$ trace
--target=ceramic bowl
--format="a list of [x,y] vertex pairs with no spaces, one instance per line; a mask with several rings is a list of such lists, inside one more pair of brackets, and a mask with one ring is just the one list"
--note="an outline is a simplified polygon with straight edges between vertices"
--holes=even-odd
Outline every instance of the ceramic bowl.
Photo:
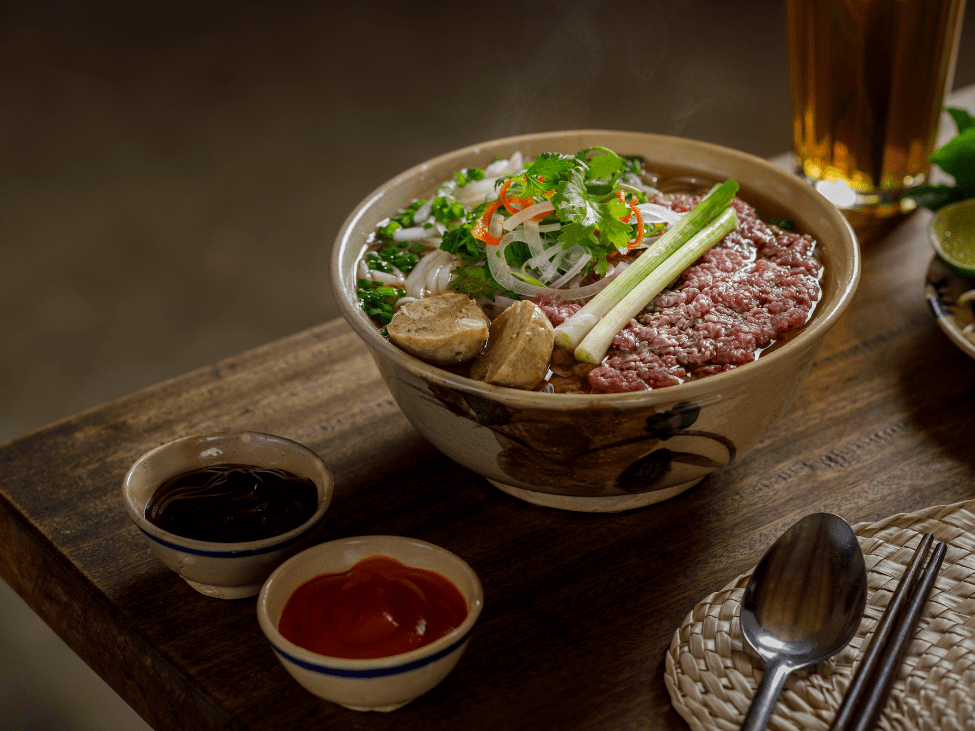
[[[753,155],[698,141],[640,133],[586,130],[525,135],[493,141],[448,153],[408,170],[374,191],[348,217],[337,237],[332,256],[331,286],[344,318],[369,347],[382,376],[403,413],[427,440],[449,457],[512,495],[540,505],[582,511],[618,511],[645,506],[677,495],[742,455],[767,433],[789,407],[824,338],[849,305],[860,276],[858,243],[849,224],[831,203],[791,173]],[[409,204],[413,198],[425,197],[457,168],[485,165],[496,157],[508,157],[518,150],[528,159],[544,151],[571,152],[601,144],[621,154],[644,156],[648,166],[665,173],[715,182],[734,177],[740,185],[739,197],[755,206],[762,218],[778,216],[795,222],[796,230],[816,237],[825,268],[822,297],[805,329],[788,343],[739,368],[677,386],[635,393],[600,395],[549,394],[509,389],[477,382],[424,363],[389,343],[357,305],[354,264],[366,239],[378,222]]]
[[[354,710],[365,711],[392,711],[414,700],[440,683],[456,665],[467,646],[471,633],[483,607],[483,590],[477,575],[465,561],[445,549],[421,540],[394,536],[362,536],[331,541],[309,548],[285,562],[270,576],[259,595],[257,609],[259,623],[280,661],[296,681],[314,695]],[[360,560],[375,555],[389,556],[409,566],[436,571],[456,584],[468,603],[468,615],[460,626],[434,642],[406,653],[375,659],[348,659],[323,656],[286,640],[278,630],[278,623],[285,605],[296,588],[321,574],[344,572]]]
[[[256,596],[269,575],[285,560],[312,543],[321,525],[333,495],[333,481],[329,468],[319,456],[305,446],[281,437],[255,432],[224,432],[182,438],[155,448],[138,459],[128,471],[123,481],[122,496],[125,509],[159,559],[200,593],[217,598],[232,599]],[[300,477],[311,479],[318,487],[318,504],[315,513],[299,527],[271,538],[235,543],[211,542],[182,537],[161,529],[145,519],[145,508],[154,491],[169,478],[204,466],[222,463],[235,463],[284,469]]]

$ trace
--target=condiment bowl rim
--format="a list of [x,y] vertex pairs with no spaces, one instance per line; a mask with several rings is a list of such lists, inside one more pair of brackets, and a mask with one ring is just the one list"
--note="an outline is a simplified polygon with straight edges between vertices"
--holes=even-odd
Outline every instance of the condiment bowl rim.
[[[306,669],[323,674],[347,677],[382,677],[407,672],[446,657],[461,647],[468,639],[483,609],[484,602],[483,587],[477,574],[469,564],[452,551],[424,540],[405,536],[385,535],[360,535],[332,540],[312,546],[291,557],[275,569],[265,582],[257,598],[257,612],[259,624],[275,651],[285,659]],[[278,582],[295,564],[306,560],[314,554],[338,549],[349,544],[378,541],[419,545],[443,556],[457,565],[470,578],[474,595],[468,599],[468,613],[463,622],[444,636],[426,645],[407,652],[384,657],[364,659],[334,657],[317,653],[295,644],[285,638],[269,615],[267,605],[272,591],[289,591],[289,597],[296,587],[278,589]],[[376,552],[396,558],[392,552],[377,550]]]
[[[801,179],[769,161],[746,152],[708,142],[662,134],[593,128],[531,133],[500,138],[471,145],[442,154],[412,167],[385,182],[360,201],[342,224],[333,247],[330,276],[333,293],[344,318],[368,346],[388,360],[432,383],[499,401],[517,407],[540,408],[590,407],[602,405],[624,406],[653,400],[670,401],[698,398],[723,389],[728,382],[741,383],[759,377],[763,371],[808,343],[820,340],[844,313],[854,294],[861,274],[861,265],[856,236],[850,224],[832,204]],[[759,167],[779,183],[818,203],[822,211],[844,230],[851,245],[851,269],[840,283],[833,301],[815,311],[812,322],[784,346],[742,366],[697,380],[665,388],[614,394],[554,394],[496,386],[460,376],[417,359],[387,341],[368,318],[343,292],[355,278],[354,273],[345,271],[343,255],[352,243],[348,239],[358,223],[379,208],[387,191],[438,166],[456,166],[492,149],[549,140],[554,142],[579,136],[629,138],[659,145],[689,145]],[[747,202],[749,182],[738,180]]]
[[[269,433],[250,430],[229,430],[192,435],[168,441],[144,453],[132,464],[123,479],[122,494],[126,512],[145,536],[158,544],[174,550],[210,558],[242,558],[270,553],[283,549],[302,540],[322,522],[334,496],[334,483],[331,471],[326,462],[312,449],[296,441]],[[239,438],[246,435],[258,437],[262,440],[281,444],[299,451],[321,467],[327,479],[315,512],[301,524],[289,531],[265,538],[250,541],[230,542],[207,541],[178,535],[158,527],[146,519],[143,510],[138,509],[131,491],[131,483],[139,466],[157,454],[178,444],[211,439],[215,441]]]

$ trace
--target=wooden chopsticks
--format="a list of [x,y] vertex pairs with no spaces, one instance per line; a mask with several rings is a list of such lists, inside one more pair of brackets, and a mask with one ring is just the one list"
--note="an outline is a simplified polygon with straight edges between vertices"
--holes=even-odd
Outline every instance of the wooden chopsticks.
[[938,542],[931,557],[922,573],[921,569],[933,540],[933,534],[927,533],[923,537],[907,570],[899,582],[875,631],[865,654],[852,679],[831,727],[832,731],[866,731],[874,726],[885,704],[906,650],[944,559],[947,544]]

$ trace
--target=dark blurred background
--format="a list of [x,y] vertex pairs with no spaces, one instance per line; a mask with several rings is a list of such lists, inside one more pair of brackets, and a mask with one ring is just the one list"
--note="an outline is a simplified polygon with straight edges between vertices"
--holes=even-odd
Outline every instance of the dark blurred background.
[[[429,157],[490,138],[543,130],[596,127],[674,134],[719,143],[768,157],[790,150],[784,8],[777,0],[681,0],[619,3],[588,0],[499,2],[476,5],[434,1],[342,3],[156,0],[65,3],[0,1],[0,442],[73,413],[338,316],[327,283],[330,244],[352,207],[384,181]],[[6,730],[145,729],[143,723],[0,581],[0,727]],[[954,86],[975,84],[975,7],[969,6]]]

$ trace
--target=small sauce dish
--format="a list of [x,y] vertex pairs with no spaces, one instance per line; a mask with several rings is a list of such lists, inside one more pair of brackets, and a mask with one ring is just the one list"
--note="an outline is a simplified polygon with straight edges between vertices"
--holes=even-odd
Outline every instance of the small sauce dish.
[[[196,590],[207,596],[226,599],[246,598],[257,595],[268,576],[285,560],[313,543],[332,499],[334,486],[330,469],[317,454],[303,445],[281,437],[257,432],[239,431],[192,436],[178,439],[151,450],[134,463],[123,480],[122,499],[127,513],[142,533],[155,555]],[[298,477],[312,480],[317,490],[317,504],[315,510],[303,523],[285,532],[265,538],[235,542],[219,542],[184,537],[161,528],[146,518],[146,506],[158,488],[173,477],[206,467],[230,464],[285,470]]]
[[[316,696],[356,711],[392,711],[414,700],[439,684],[456,665],[467,646],[474,626],[483,608],[483,590],[478,576],[464,560],[447,550],[424,541],[399,536],[362,536],[336,540],[313,546],[287,560],[274,571],[261,590],[257,604],[258,621],[283,666],[299,684]],[[365,659],[334,657],[319,654],[289,641],[278,628],[282,613],[297,589],[313,579],[328,574],[342,574],[363,560],[376,556],[392,558],[408,567],[436,572],[450,581],[460,592],[467,604],[467,614],[460,624],[433,642],[399,654]]]

